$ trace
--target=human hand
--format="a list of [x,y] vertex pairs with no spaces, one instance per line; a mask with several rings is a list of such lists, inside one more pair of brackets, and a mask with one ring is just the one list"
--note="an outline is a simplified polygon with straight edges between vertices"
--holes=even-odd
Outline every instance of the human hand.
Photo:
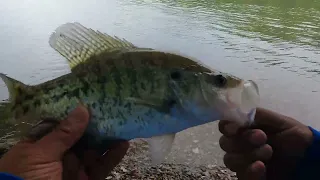
[[21,177],[26,180],[39,179],[37,180],[46,179],[62,180],[60,179],[89,180],[93,179],[95,180],[104,179],[123,158],[129,146],[128,142],[121,143],[101,156],[93,151],[87,151],[84,155],[83,162],[79,160],[74,153],[69,150],[81,137],[89,122],[89,114],[86,108],[81,106],[71,112],[67,119],[62,121],[54,130],[39,140],[35,141],[29,139],[20,141],[7,152],[0,160],[0,172],[6,172]]
[[257,180],[263,178],[269,180],[282,180],[289,179],[295,169],[298,161],[303,155],[308,146],[312,143],[313,136],[311,130],[306,126],[294,119],[262,108],[258,108],[255,117],[254,126],[244,128],[231,121],[223,120],[219,122],[219,130],[223,135],[220,139],[220,146],[226,153],[224,157],[224,163],[229,169],[237,173],[238,180]]

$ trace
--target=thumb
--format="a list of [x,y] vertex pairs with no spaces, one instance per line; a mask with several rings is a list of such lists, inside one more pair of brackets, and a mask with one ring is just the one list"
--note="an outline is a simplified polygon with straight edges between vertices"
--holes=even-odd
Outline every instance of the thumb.
[[275,112],[267,109],[262,108],[258,108],[256,112],[255,119],[253,126],[254,128],[258,128],[268,132],[275,133],[289,128],[299,123],[298,121],[292,118]]
[[233,136],[244,131],[248,129],[256,129],[254,128],[260,129],[266,132],[271,132],[275,133],[283,130],[286,129],[296,123],[296,121],[295,120],[291,118],[264,108],[257,108],[254,121],[253,124],[248,127],[246,126],[243,127],[239,124],[232,120],[223,120],[219,122],[219,131],[223,134],[227,136]]
[[71,112],[67,118],[67,119],[63,120],[52,132],[45,136],[36,143],[40,148],[44,150],[46,154],[49,154],[56,158],[57,157],[61,158],[60,157],[80,139],[86,128],[88,124],[89,120],[89,114],[88,110],[84,107],[80,106],[75,109],[75,110]]

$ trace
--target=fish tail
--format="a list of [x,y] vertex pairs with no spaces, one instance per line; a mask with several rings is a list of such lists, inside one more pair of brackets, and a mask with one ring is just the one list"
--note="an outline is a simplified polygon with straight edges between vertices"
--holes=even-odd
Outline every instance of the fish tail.
[[0,73],[0,77],[4,82],[7,87],[9,94],[9,99],[4,101],[0,101],[0,121],[1,123],[8,122],[6,121],[12,117],[13,115],[11,112],[13,105],[16,101],[17,97],[22,93],[23,93],[24,89],[26,89],[26,85],[19,81],[9,77],[6,75],[2,73]]
[[4,82],[7,87],[9,94],[9,102],[14,102],[19,94],[20,93],[21,93],[26,89],[27,85],[25,85],[25,84],[6,75],[2,73],[0,73],[0,77]]

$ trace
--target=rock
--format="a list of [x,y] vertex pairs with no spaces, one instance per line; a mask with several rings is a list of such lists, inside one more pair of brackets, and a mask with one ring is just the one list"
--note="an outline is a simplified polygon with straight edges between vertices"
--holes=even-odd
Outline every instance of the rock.
[[199,152],[199,148],[195,148],[191,150],[194,152],[192,153],[198,154]]
[[121,167],[120,169],[125,173],[129,172],[128,171],[127,169],[122,166]]

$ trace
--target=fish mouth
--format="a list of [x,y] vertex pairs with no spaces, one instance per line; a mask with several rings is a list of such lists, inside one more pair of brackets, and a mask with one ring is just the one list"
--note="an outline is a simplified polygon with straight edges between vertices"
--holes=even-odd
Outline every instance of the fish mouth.
[[226,101],[228,108],[227,117],[231,118],[241,123],[247,123],[251,124],[254,120],[256,109],[259,103],[260,99],[259,90],[257,84],[252,80],[249,80],[241,82],[240,86],[227,90],[226,95]]

